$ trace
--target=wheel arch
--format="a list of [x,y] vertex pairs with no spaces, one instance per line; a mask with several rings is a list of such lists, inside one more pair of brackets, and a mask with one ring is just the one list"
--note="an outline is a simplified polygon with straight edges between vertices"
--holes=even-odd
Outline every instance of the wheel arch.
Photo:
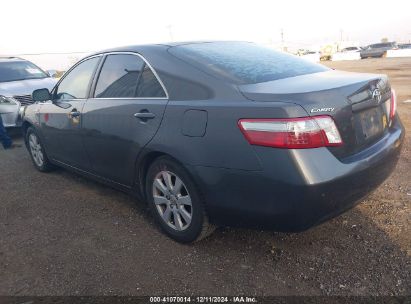
[[183,167],[190,176],[193,182],[196,186],[201,196],[203,196],[200,188],[196,180],[192,174],[191,170],[181,161],[172,155],[168,153],[161,151],[149,151],[140,156],[136,163],[136,170],[135,185],[137,189],[138,193],[142,199],[146,200],[146,178],[148,170],[152,163],[161,157],[167,156],[168,157]]
[[27,141],[26,137],[27,131],[30,127],[34,127],[34,125],[26,120],[25,120],[22,125],[21,127],[23,135],[23,139],[26,146],[27,146]]

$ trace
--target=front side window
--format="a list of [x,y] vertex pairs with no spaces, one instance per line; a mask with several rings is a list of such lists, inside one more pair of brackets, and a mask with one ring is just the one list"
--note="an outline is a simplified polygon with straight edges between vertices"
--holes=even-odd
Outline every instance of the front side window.
[[67,74],[58,86],[56,94],[56,100],[78,99],[82,99],[87,98],[88,93],[88,89],[95,69],[97,65],[100,58],[99,57],[95,57],[84,61],[78,65]]
[[0,82],[5,82],[22,80],[33,79],[38,79],[50,77],[38,67],[30,62],[26,61],[5,61],[0,63]]
[[108,55],[103,66],[98,79],[94,96],[97,98],[123,98],[146,97],[164,97],[166,96],[160,84],[150,68],[141,58],[135,55],[127,54],[115,54],[113,55]]

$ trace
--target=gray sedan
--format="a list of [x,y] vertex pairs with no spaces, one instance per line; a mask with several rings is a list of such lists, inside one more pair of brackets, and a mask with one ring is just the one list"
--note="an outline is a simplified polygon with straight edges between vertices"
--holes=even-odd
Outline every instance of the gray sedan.
[[360,52],[361,59],[363,59],[371,57],[386,57],[387,53],[388,50],[397,49],[398,47],[396,43],[394,42],[388,42],[384,43],[380,43],[374,44],[368,46]]
[[56,166],[63,167],[134,195],[146,202],[159,225],[167,235],[180,242],[191,242],[206,237],[217,225],[237,225],[282,231],[301,231],[325,221],[353,207],[388,177],[397,163],[404,136],[404,129],[396,112],[396,98],[387,76],[336,71],[294,56],[245,42],[219,42],[180,43],[124,47],[100,52],[85,58],[69,70],[52,90],[40,89],[33,92],[33,98],[37,103],[26,108],[23,126],[26,146],[37,170],[45,172]]

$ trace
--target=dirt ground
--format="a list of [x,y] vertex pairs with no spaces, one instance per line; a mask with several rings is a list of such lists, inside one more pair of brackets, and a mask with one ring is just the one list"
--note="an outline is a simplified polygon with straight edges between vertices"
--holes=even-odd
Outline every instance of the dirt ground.
[[327,62],[327,66],[340,70],[344,70],[356,72],[363,72],[387,74],[392,86],[396,92],[398,104],[398,112],[406,130],[405,143],[402,152],[401,158],[395,172],[392,175],[378,190],[373,193],[366,202],[357,208],[371,214],[376,224],[395,241],[411,258],[411,146],[411,58],[386,58],[384,59],[371,59],[356,61]]
[[[157,229],[142,203],[135,202],[131,197],[63,170],[44,175],[34,169],[25,148],[8,151],[0,150],[0,295],[239,295],[411,295],[411,227],[410,214],[411,192],[411,103],[402,103],[411,97],[411,58],[403,59],[386,58],[346,62],[327,62],[328,66],[343,70],[388,74],[399,98],[398,110],[408,132],[401,159],[394,174],[367,199],[358,206],[339,217],[303,233],[289,234],[242,229],[220,228],[209,238],[193,245],[180,245],[162,235]],[[23,142],[16,134],[16,142]]]

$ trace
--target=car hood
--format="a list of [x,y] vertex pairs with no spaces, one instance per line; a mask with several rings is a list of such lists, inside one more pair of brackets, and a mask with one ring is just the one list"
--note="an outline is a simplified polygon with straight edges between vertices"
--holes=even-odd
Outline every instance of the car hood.
[[32,79],[15,81],[7,82],[0,82],[0,95],[6,96],[25,95],[31,95],[34,90],[43,88],[47,88],[51,90],[57,82],[57,80],[50,77],[46,78],[40,79]]

